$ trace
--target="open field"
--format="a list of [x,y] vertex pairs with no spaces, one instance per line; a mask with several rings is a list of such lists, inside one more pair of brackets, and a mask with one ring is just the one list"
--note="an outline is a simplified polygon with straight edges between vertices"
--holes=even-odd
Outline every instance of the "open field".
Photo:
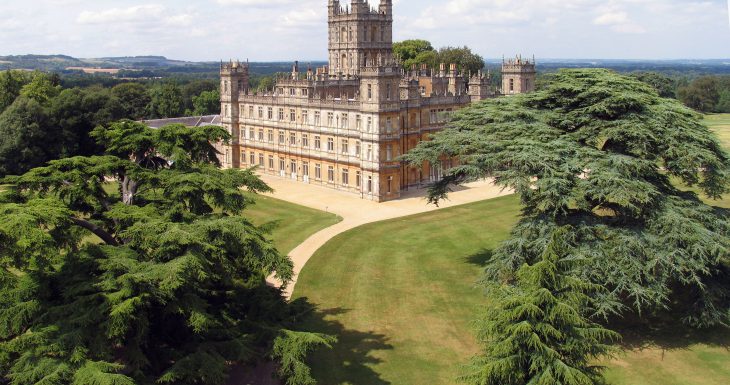
[[305,207],[266,196],[255,196],[255,204],[246,209],[243,215],[257,225],[261,225],[273,222],[277,223],[271,235],[278,250],[283,254],[287,254],[314,233],[340,222],[342,219],[336,215]]
[[[506,238],[519,213],[519,200],[511,196],[363,226],[349,231],[333,239],[317,252],[302,271],[293,298],[306,298],[319,308],[305,326],[318,331],[338,335],[340,340],[333,350],[318,352],[312,360],[315,376],[321,384],[379,385],[454,384],[459,365],[466,362],[477,349],[471,322],[475,319],[479,308],[485,306],[485,298],[474,283],[480,275],[481,266],[491,250]],[[610,385],[717,385],[730,383],[730,331],[725,329],[695,338],[676,337],[677,341],[641,339],[632,342],[618,358],[610,362],[607,376]]]
[[457,366],[478,350],[470,325],[484,299],[475,283],[480,275],[480,265],[494,247],[505,238],[517,219],[519,201],[515,195],[468,205],[362,226],[339,235],[317,251],[302,272],[294,293],[295,298],[308,297],[310,302],[319,306],[319,311],[305,327],[339,335],[340,340],[333,350],[319,352],[313,361],[315,376],[321,384],[333,385],[338,384],[368,385],[385,384],[452,384],[458,371]]
[[726,149],[730,150],[730,114],[713,114],[711,115],[706,115],[705,122],[718,136]]

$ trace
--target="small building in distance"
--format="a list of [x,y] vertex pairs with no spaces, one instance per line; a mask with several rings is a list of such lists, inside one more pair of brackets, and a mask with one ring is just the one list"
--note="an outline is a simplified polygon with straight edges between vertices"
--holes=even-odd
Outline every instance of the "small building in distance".
[[507,96],[526,93],[535,92],[536,83],[536,76],[537,74],[535,60],[523,59],[520,55],[512,59],[503,60],[502,67],[502,94]]

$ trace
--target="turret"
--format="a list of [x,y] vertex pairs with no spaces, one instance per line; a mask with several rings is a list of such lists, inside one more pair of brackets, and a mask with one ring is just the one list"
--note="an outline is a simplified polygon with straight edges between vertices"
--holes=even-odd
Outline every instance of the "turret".
[[385,15],[390,19],[392,20],[393,14],[393,5],[392,0],[381,0],[380,2],[379,9],[380,13]]

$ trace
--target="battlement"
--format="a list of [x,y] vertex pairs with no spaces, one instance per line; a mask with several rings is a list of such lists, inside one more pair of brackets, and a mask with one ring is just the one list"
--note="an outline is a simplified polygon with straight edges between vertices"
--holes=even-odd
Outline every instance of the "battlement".
[[227,75],[238,74],[247,75],[249,71],[249,63],[240,63],[238,60],[234,61],[232,60],[227,63],[221,62],[220,69],[221,75]]
[[392,0],[381,0],[381,1],[378,7],[371,6],[367,0],[351,0],[351,5],[343,4],[338,0],[330,0],[329,7],[329,14],[331,21],[343,18],[348,18],[348,16],[355,16],[360,17],[369,16],[386,20],[390,17],[392,18]]
[[529,59],[524,59],[519,55],[512,59],[503,59],[502,68],[502,72],[515,73],[532,73],[536,72],[536,65],[534,57],[531,62]]

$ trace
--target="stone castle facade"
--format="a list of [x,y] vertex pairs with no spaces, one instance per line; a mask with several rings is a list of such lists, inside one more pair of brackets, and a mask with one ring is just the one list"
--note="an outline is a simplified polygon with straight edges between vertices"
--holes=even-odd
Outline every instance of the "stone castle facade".
[[[399,161],[399,157],[443,127],[450,113],[474,102],[495,96],[488,75],[480,72],[468,75],[460,72],[455,64],[441,65],[439,69],[415,68],[406,71],[399,66],[393,53],[393,0],[381,0],[378,7],[372,8],[366,0],[352,0],[350,6],[344,6],[337,0],[329,0],[329,66],[303,71],[295,64],[289,77],[278,81],[273,91],[258,94],[249,88],[248,66],[244,63],[232,62],[221,65],[221,123],[233,136],[229,146],[220,145],[223,166],[234,168],[258,167],[259,172],[357,194],[362,198],[381,202],[399,198],[402,191],[436,181],[450,164],[425,164],[420,167],[412,167]],[[520,78],[519,92],[530,89],[530,85]]]

